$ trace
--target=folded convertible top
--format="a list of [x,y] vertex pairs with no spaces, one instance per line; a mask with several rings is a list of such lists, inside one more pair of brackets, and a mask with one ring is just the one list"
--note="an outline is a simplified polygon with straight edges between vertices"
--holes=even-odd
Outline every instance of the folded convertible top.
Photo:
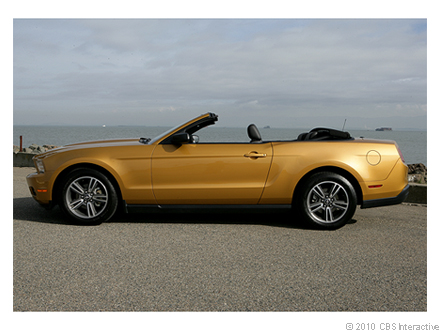
[[297,139],[299,141],[306,141],[311,140],[315,141],[324,140],[344,140],[351,139],[351,137],[350,133],[343,131],[330,128],[325,128],[320,127],[312,129],[308,132],[300,134]]

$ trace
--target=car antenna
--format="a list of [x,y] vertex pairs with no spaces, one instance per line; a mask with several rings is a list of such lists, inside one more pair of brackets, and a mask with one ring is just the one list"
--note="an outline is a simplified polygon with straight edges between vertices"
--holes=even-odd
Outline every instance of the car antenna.
[[347,119],[345,119],[342,129],[343,132],[344,130]]

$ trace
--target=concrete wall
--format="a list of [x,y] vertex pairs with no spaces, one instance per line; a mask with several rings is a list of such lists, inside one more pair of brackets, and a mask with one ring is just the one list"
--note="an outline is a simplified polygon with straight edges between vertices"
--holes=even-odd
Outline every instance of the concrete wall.
[[409,194],[405,202],[410,203],[428,204],[427,203],[427,185],[423,184],[419,184],[411,183],[410,186]]
[[34,167],[34,163],[32,159],[36,154],[34,153],[25,153],[21,152],[23,153],[13,153],[13,166],[16,167]]

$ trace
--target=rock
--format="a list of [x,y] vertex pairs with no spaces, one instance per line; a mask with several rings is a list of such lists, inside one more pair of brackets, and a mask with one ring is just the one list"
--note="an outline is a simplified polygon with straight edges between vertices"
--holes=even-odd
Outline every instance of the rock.
[[427,169],[425,165],[421,163],[417,163],[419,164],[409,164],[408,167],[408,173],[411,174],[422,173],[426,173],[427,171]]
[[41,153],[47,151],[45,150],[47,149],[42,146],[40,146],[36,144],[33,144],[29,146],[29,149],[33,150],[34,153]]
[[47,144],[43,145],[43,147],[47,150],[45,151],[53,149],[60,147],[59,146],[51,145],[45,145]]
[[[23,148],[22,152],[24,153],[28,153],[37,154],[45,152],[59,147],[59,146],[52,145],[48,145],[46,144],[42,146],[35,144],[33,144],[26,148]],[[13,145],[13,153],[16,154],[20,152],[20,150],[19,146]]]
[[420,163],[416,164],[409,164],[408,167],[408,181],[414,183],[427,184],[427,168],[424,164]]
[[409,174],[408,177],[408,182],[412,183],[427,184],[426,178],[421,174]]
[[28,147],[33,150],[37,150],[40,146],[36,144],[33,144]]

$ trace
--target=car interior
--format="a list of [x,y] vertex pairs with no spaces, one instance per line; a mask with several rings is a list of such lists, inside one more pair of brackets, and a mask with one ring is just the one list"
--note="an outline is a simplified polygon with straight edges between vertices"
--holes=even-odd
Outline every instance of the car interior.
[[[347,132],[329,128],[315,128],[308,132],[301,133],[295,141],[314,141],[337,140],[344,140],[351,139],[351,135]],[[251,140],[250,143],[263,143],[260,132],[255,124],[250,124],[247,129],[248,136]]]

